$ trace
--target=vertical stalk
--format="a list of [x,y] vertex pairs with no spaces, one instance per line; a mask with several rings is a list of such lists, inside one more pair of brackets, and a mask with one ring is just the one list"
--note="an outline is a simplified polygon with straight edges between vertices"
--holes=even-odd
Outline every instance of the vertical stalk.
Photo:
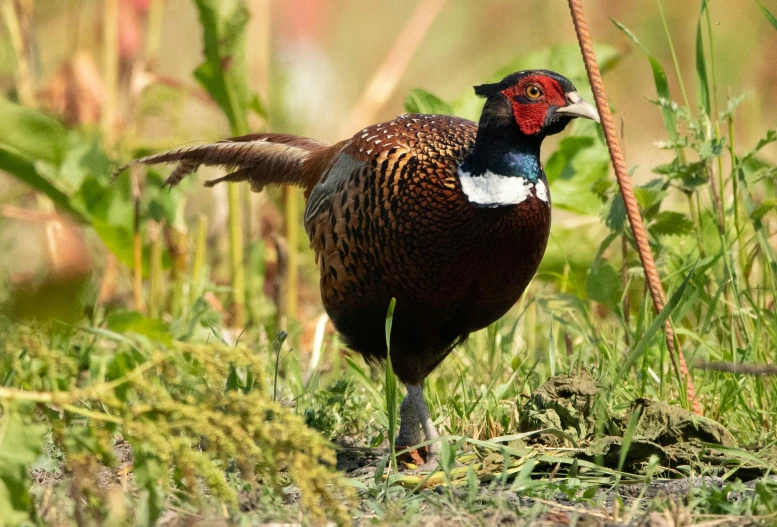
[[287,321],[295,318],[297,314],[298,300],[299,258],[298,254],[299,238],[299,193],[297,188],[286,186],[283,190],[286,221],[286,239],[288,246],[288,273],[285,290],[286,297],[284,305],[284,316]]
[[529,307],[528,305],[526,335],[527,349],[533,358],[535,356],[536,346],[536,337],[537,309],[536,300],[533,296],[530,301]]
[[195,244],[192,269],[192,279],[193,283],[190,292],[190,303],[193,304],[202,293],[200,286],[203,272],[205,265],[207,234],[207,216],[201,213],[198,218],[197,228],[195,236]]
[[103,84],[104,90],[101,117],[101,128],[105,144],[111,149],[115,140],[115,132],[118,73],[118,26],[119,0],[103,0],[103,36],[102,40],[103,52]]
[[133,293],[135,308],[139,313],[146,313],[146,307],[143,296],[143,272],[142,249],[142,242],[140,230],[140,201],[141,195],[138,176],[138,172],[139,168],[132,167],[130,174],[130,178],[134,207],[133,238]]
[[22,104],[31,108],[37,108],[37,102],[34,78],[28,58],[29,44],[28,24],[26,20],[32,8],[32,0],[15,2],[14,0],[0,0],[3,19],[9,34],[14,53],[15,61],[14,80],[19,99]]
[[628,277],[628,240],[625,234],[621,236],[622,264],[622,277],[624,290],[624,294],[622,307],[623,311],[624,323],[626,327],[625,338],[625,345],[630,346],[629,328],[630,316],[630,301],[628,288],[629,284]]
[[171,234],[171,244],[173,260],[173,280],[174,282],[171,312],[175,318],[185,314],[186,310],[185,300],[186,298],[186,279],[188,268],[188,233],[184,227],[180,226],[173,226]]
[[665,32],[678,81],[685,105],[690,111],[690,103],[686,91],[679,64],[673,43],[665,14],[662,5],[661,0],[656,0],[660,16]]
[[227,189],[228,195],[229,217],[228,221],[230,246],[230,260],[232,276],[231,280],[233,300],[233,327],[242,327],[245,322],[245,273],[243,264],[244,256],[244,241],[242,217],[241,189],[239,185],[229,185]]
[[163,253],[163,243],[161,230],[161,226],[155,222],[150,222],[148,226],[148,233],[151,244],[150,283],[149,315],[153,318],[157,318],[161,316],[163,310],[164,300]]
[[161,45],[162,25],[164,9],[164,5],[162,0],[150,0],[147,22],[145,55],[148,67],[152,70],[156,70]]

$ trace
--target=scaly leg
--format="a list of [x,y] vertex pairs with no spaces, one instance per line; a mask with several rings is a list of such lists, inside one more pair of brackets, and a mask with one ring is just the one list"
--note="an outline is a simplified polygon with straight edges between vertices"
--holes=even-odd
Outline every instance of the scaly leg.
[[400,408],[400,428],[395,443],[398,447],[406,448],[414,446],[422,442],[421,427],[421,422],[416,411],[415,405],[409,395],[403,399]]
[[[440,437],[434,424],[423,396],[423,384],[418,385],[407,385],[408,394],[403,402],[403,406],[408,399],[412,402],[417,418],[420,422],[422,428],[427,440],[436,440]],[[437,460],[440,450],[440,445],[439,441],[435,441],[428,446],[428,450],[426,462],[418,469],[425,470],[433,470],[437,468]]]

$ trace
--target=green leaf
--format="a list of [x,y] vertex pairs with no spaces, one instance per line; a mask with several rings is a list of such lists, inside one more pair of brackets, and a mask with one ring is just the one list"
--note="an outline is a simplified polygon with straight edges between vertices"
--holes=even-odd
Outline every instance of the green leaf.
[[39,458],[46,428],[42,425],[34,424],[30,418],[35,412],[34,406],[18,404],[3,404],[3,415],[0,419],[0,512],[0,526],[15,525],[29,519],[32,511],[32,500],[28,490],[31,484],[28,474],[28,468]]
[[601,260],[590,269],[586,281],[586,291],[589,299],[602,303],[610,307],[614,307],[620,299],[622,292],[622,281],[620,276],[616,270],[605,260]]
[[707,0],[702,0],[700,13],[697,24],[696,41],[696,65],[697,81],[699,93],[699,102],[708,117],[711,115],[710,89],[707,73],[706,58],[705,58],[702,33],[702,18],[707,7]]
[[413,89],[406,98],[404,103],[406,111],[410,113],[434,114],[453,115],[453,110],[451,106],[436,96],[422,89]]
[[92,222],[92,227],[106,247],[109,250],[123,263],[131,267],[134,263],[133,246],[133,233],[131,229],[111,224],[102,220],[94,219]]
[[619,194],[615,194],[604,208],[605,213],[604,216],[605,224],[612,232],[622,232],[626,225],[626,220],[627,216],[624,202],[622,196]]
[[775,17],[759,0],[757,3],[771,25],[777,30],[777,17]]
[[250,130],[247,118],[247,110],[258,108],[258,98],[248,85],[247,76],[247,66],[245,50],[246,28],[249,17],[249,12],[243,1],[194,0],[199,12],[203,35],[205,61],[195,70],[194,75],[197,80],[209,93],[225,113],[230,123],[233,134],[240,135],[247,134]]
[[42,161],[59,166],[64,158],[68,147],[68,141],[67,132],[62,124],[56,120],[42,113],[11,102],[4,97],[0,97],[0,147],[13,151],[32,161]]
[[655,236],[684,235],[693,232],[694,224],[682,213],[671,211],[661,211],[656,215],[652,224],[649,229]]
[[8,173],[51,199],[57,207],[70,214],[79,221],[83,222],[87,221],[87,217],[72,206],[69,196],[55,186],[46,178],[40,174],[36,168],[34,163],[15,153],[0,147],[0,169]]
[[770,200],[766,200],[758,204],[750,214],[754,220],[761,221],[766,214],[772,211],[777,210],[777,200],[772,199]]
[[114,310],[107,317],[107,325],[110,330],[119,333],[125,333],[130,332],[145,336],[153,340],[161,342],[167,345],[172,345],[172,340],[168,326],[162,320],[145,317],[139,313],[134,311]]
[[[668,102],[671,101],[671,97],[666,72],[661,64],[638,39],[634,33],[625,26],[613,19],[611,19],[614,25],[619,29],[636,45],[647,55],[650,63],[657,95]],[[678,136],[677,129],[676,116],[667,105],[661,105],[663,119],[669,136],[672,141],[676,141]]]
[[581,129],[584,135],[567,136],[561,140],[557,149],[550,157],[545,166],[546,175],[548,179],[554,207],[580,214],[595,215],[599,212],[601,202],[595,191],[598,182],[607,177],[609,169],[609,159],[605,145],[595,134],[592,127],[586,126]]
[[100,148],[96,142],[87,142],[78,138],[73,140],[60,169],[61,186],[70,192],[76,191],[88,176],[101,181],[107,181],[108,176],[112,173],[113,167],[110,160]]

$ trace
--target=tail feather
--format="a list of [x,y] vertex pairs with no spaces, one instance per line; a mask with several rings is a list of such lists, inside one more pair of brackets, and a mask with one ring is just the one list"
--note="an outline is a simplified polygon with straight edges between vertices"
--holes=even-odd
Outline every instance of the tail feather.
[[151,165],[177,162],[178,164],[165,182],[165,186],[173,187],[201,166],[221,166],[233,171],[226,176],[209,181],[206,185],[211,186],[221,182],[249,181],[253,191],[260,191],[266,184],[289,184],[309,188],[315,184],[302,168],[305,161],[313,153],[325,149],[328,145],[313,139],[284,134],[254,134],[216,142],[172,150],[138,159],[118,169],[115,176],[135,164]]

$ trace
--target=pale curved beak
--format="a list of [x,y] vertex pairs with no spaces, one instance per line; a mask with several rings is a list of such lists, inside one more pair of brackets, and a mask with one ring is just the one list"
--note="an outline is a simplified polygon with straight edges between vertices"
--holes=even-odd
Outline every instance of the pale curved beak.
[[595,107],[586,101],[576,92],[569,92],[565,94],[567,105],[557,109],[555,113],[566,115],[573,117],[578,117],[590,119],[600,124],[600,117]]

